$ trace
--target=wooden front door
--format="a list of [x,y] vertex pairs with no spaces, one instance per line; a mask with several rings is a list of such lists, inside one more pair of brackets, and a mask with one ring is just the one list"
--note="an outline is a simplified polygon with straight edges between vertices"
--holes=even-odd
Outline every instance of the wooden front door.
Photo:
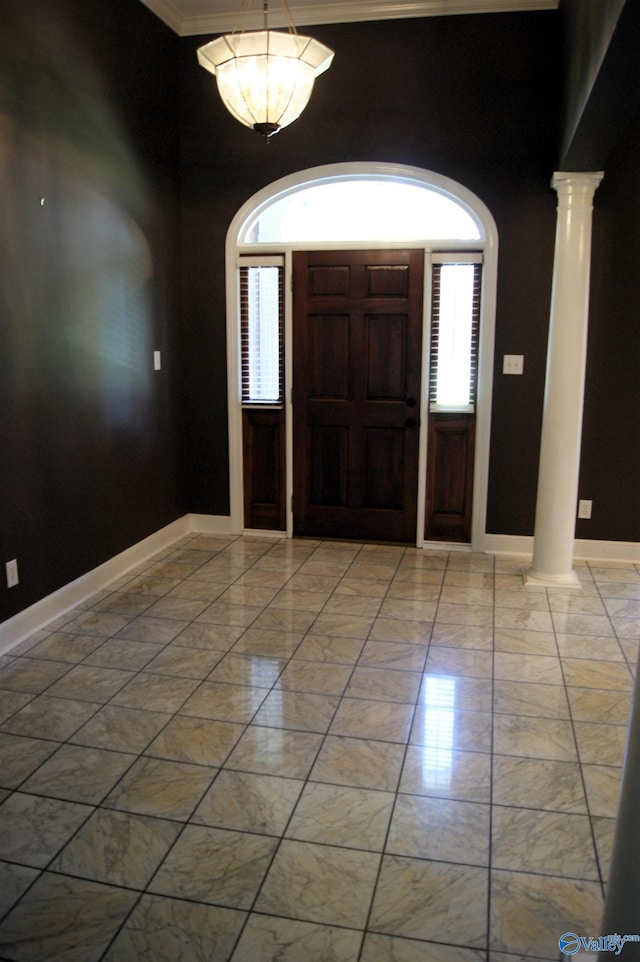
[[293,255],[294,292],[293,297],[293,522],[295,535],[416,543],[424,252],[418,250],[379,251],[300,252]]

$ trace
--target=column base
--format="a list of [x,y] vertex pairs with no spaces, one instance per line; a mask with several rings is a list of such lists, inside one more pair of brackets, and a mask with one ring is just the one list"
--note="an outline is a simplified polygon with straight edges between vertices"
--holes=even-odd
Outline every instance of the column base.
[[533,568],[523,569],[523,579],[525,587],[539,587],[573,589],[581,589],[582,585],[575,571],[571,569],[569,572],[561,574],[549,574],[542,572],[537,572]]

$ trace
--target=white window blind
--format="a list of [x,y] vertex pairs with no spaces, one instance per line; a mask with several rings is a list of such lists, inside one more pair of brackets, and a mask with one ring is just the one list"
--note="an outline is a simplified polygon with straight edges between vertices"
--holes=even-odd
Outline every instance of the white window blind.
[[464,260],[453,254],[450,259],[433,264],[432,285],[432,310],[430,360],[429,405],[431,411],[473,412],[475,408],[477,376],[481,270],[480,255],[473,255]]
[[283,280],[284,270],[281,259],[271,258],[271,262],[240,263],[240,283],[242,404],[275,405],[282,404],[284,399],[284,285]]

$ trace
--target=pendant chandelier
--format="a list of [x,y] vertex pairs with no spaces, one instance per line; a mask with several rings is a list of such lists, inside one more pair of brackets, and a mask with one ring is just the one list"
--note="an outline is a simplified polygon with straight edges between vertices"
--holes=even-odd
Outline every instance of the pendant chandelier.
[[286,0],[282,0],[289,25],[286,32],[268,30],[268,0],[263,0],[264,29],[259,31],[241,31],[221,36],[197,50],[199,64],[216,76],[220,95],[226,107],[239,122],[261,133],[267,142],[272,135],[298,118],[308,103],[316,77],[330,67],[334,54],[330,49],[315,39],[297,34]]

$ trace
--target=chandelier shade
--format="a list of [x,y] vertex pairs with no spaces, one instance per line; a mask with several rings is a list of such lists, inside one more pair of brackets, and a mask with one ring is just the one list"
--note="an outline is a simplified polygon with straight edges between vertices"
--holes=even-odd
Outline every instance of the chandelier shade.
[[200,65],[216,76],[220,95],[226,107],[239,122],[262,133],[266,138],[297,119],[308,103],[316,77],[331,66],[333,52],[317,40],[298,34],[267,30],[261,30],[222,36],[199,48],[197,54]]

